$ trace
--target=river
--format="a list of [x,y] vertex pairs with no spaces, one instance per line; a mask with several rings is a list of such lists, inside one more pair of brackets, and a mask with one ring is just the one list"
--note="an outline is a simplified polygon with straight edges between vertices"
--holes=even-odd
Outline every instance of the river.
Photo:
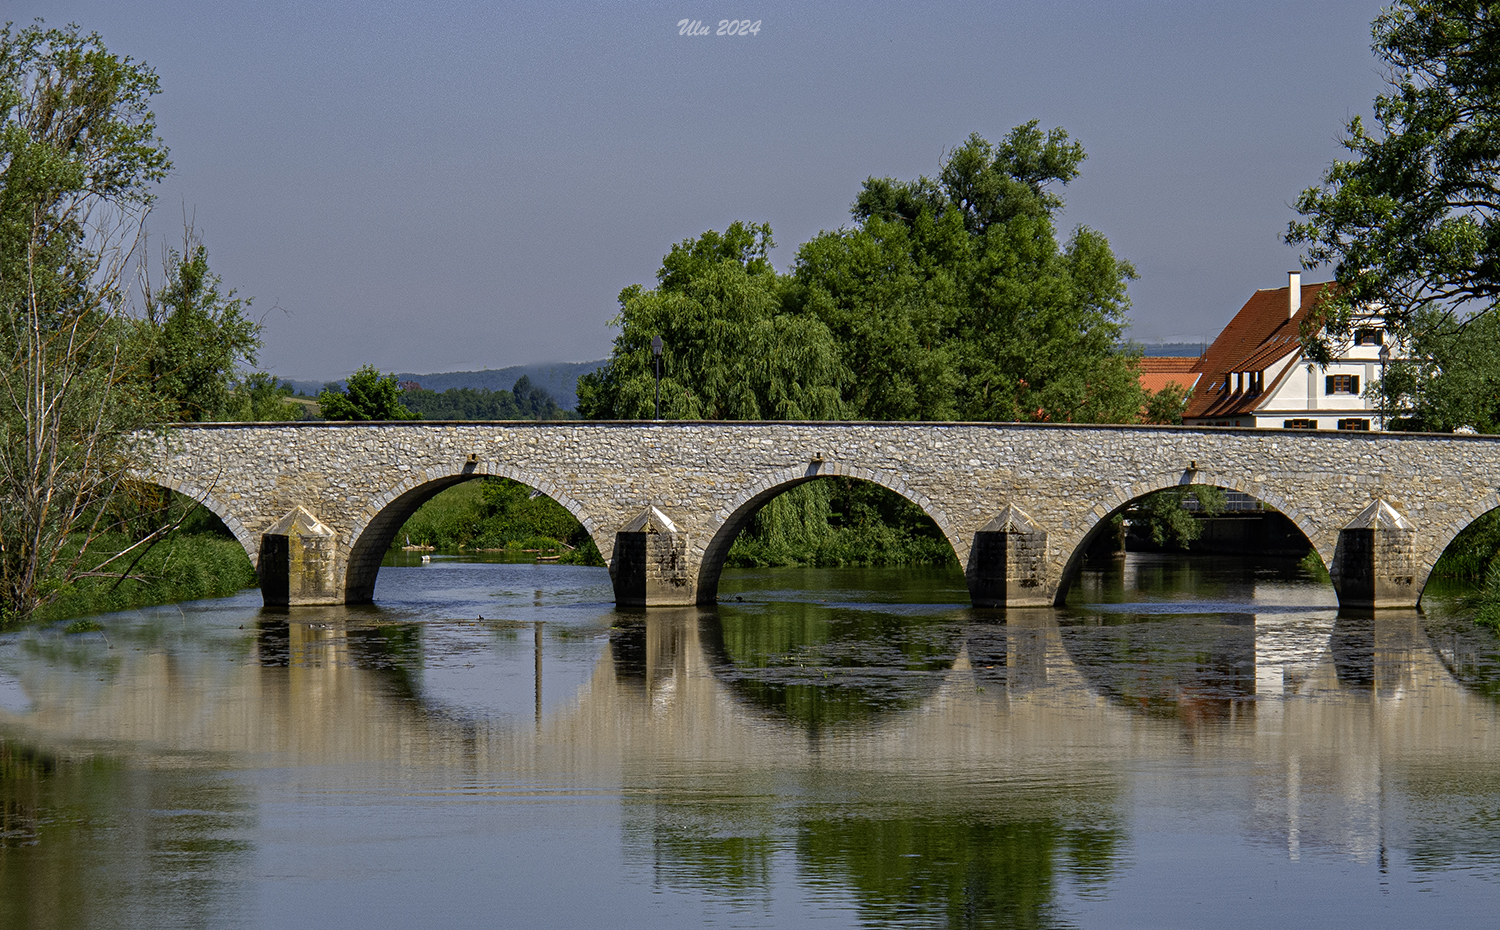
[[998,927],[1159,928],[1456,926],[1492,919],[1500,899],[1500,652],[1495,636],[1437,608],[1341,618],[1331,589],[1286,561],[1135,555],[1091,564],[1063,610],[973,611],[957,570],[727,570],[718,608],[616,612],[603,568],[445,560],[383,567],[374,607],[262,612],[257,594],[99,617],[103,632],[25,629],[0,638],[0,928],[206,927]]

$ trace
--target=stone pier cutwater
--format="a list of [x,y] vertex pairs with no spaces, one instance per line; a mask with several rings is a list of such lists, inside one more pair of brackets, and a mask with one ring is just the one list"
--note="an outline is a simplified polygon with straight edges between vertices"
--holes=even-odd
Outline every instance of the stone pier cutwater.
[[427,498],[459,482],[493,474],[520,481],[552,497],[581,520],[610,567],[618,604],[648,607],[713,602],[728,545],[765,501],[798,484],[828,476],[867,480],[902,495],[934,519],[963,567],[975,606],[1022,607],[1055,603],[1065,596],[1090,541],[1129,502],[1157,490],[1195,482],[1246,493],[1281,511],[1303,532],[1329,568],[1342,605],[1360,610],[1415,606],[1436,558],[1457,533],[1499,503],[1500,437],[1206,428],[944,423],[632,422],[201,424],[175,429],[139,477],[184,493],[222,517],[258,568],[267,604],[287,606],[371,601],[380,560],[404,522]]

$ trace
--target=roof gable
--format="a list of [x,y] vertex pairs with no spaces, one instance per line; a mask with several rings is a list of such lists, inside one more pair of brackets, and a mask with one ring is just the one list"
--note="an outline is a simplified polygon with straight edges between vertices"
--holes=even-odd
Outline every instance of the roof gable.
[[1227,416],[1253,411],[1269,393],[1234,392],[1230,377],[1234,372],[1263,371],[1281,359],[1300,352],[1300,327],[1332,282],[1301,285],[1300,310],[1289,316],[1290,296],[1289,287],[1257,290],[1218,336],[1202,358],[1198,367],[1201,377],[1183,417],[1188,419]]

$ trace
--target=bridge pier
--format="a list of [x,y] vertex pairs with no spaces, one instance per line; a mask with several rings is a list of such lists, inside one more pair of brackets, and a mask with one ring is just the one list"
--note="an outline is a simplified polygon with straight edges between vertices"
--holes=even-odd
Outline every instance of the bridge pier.
[[257,566],[264,605],[272,607],[336,605],[345,603],[344,591],[336,567],[336,537],[334,532],[299,504],[263,534]]
[[1340,531],[1330,573],[1342,608],[1366,609],[1411,608],[1417,606],[1419,593],[1414,583],[1417,569],[1414,547],[1415,529],[1399,512],[1384,500],[1375,500]]
[[1024,512],[1013,505],[1008,505],[997,517],[975,534],[965,574],[973,605],[977,607],[1018,607],[1051,606],[1056,592],[1056,583],[1048,584],[1047,544],[1048,534]]
[[630,607],[684,606],[696,603],[695,571],[691,570],[688,555],[688,535],[656,507],[650,506],[627,523],[616,535],[611,571],[617,606]]

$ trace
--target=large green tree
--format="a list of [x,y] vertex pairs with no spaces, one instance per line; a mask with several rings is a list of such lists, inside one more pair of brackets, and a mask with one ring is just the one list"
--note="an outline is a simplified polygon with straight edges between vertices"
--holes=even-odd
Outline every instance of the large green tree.
[[790,305],[822,319],[833,334],[849,372],[847,398],[858,416],[875,419],[1049,420],[1083,422],[1130,422],[1138,418],[1144,398],[1133,370],[1133,356],[1119,348],[1129,305],[1126,285],[1136,275],[1129,263],[1117,258],[1102,234],[1080,225],[1064,243],[1058,243],[1054,221],[1063,204],[1055,189],[1074,179],[1085,152],[1060,129],[1043,132],[1034,121],[1015,128],[997,145],[974,134],[943,160],[937,179],[867,179],[852,208],[854,227],[821,234],[799,250]]
[[0,622],[26,617],[80,573],[108,518],[108,502],[124,486],[133,458],[132,431],[149,421],[155,411],[133,374],[123,272],[152,197],[150,190],[170,166],[148,103],[159,87],[151,68],[108,51],[98,35],[36,26],[0,28],[0,339],[7,358],[0,375]]
[[784,282],[766,258],[773,244],[768,226],[735,222],[723,234],[712,231],[674,246],[664,259],[654,290],[631,284],[619,294],[620,313],[613,322],[621,328],[606,366],[580,379],[578,411],[587,418],[650,419],[655,405],[655,362],[651,347],[653,337],[661,336],[661,410],[664,418],[730,420],[837,418],[846,412],[841,397],[843,372],[836,343],[825,324],[812,314],[788,311],[783,304]]
[[1477,314],[1490,314],[1500,293],[1500,6],[1469,0],[1403,0],[1386,9],[1373,23],[1373,50],[1387,69],[1388,90],[1375,98],[1373,127],[1358,115],[1349,121],[1343,144],[1352,157],[1332,163],[1319,186],[1305,190],[1295,203],[1303,218],[1290,224],[1286,241],[1304,247],[1304,263],[1310,268],[1331,263],[1338,286],[1332,300],[1323,302],[1324,315],[1303,334],[1315,359],[1327,360],[1349,333],[1356,311],[1378,307],[1391,331],[1416,342],[1431,328],[1451,329]]

